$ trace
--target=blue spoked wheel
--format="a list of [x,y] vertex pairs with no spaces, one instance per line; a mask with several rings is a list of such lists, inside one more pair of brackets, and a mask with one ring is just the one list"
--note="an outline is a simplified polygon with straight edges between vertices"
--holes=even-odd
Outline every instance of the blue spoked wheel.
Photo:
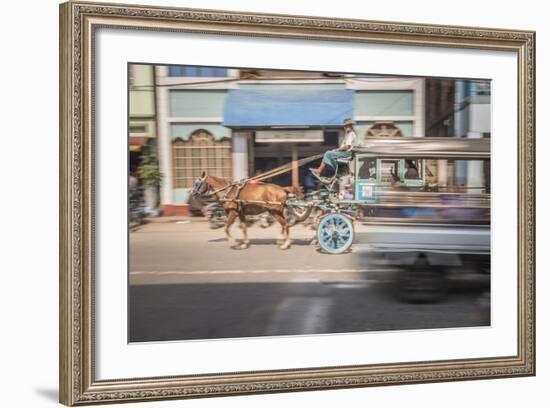
[[354,233],[352,221],[350,218],[341,214],[335,213],[327,215],[320,220],[317,232],[318,241],[321,247],[330,254],[339,254],[344,252],[349,249],[353,242],[354,237]]

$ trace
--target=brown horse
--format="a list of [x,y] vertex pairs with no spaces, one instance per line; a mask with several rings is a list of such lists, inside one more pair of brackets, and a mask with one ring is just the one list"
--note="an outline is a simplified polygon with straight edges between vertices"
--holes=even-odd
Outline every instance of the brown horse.
[[228,230],[238,217],[244,238],[240,248],[244,249],[249,247],[250,243],[248,236],[245,215],[257,215],[267,211],[282,225],[283,243],[279,246],[282,250],[290,247],[289,226],[284,213],[284,208],[290,192],[301,197],[301,191],[294,187],[283,187],[273,184],[259,182],[253,183],[249,182],[243,185],[235,184],[221,177],[208,176],[203,172],[201,178],[196,181],[192,194],[197,196],[212,195],[222,202],[228,216],[225,226],[225,232],[231,246],[235,246],[235,241]]

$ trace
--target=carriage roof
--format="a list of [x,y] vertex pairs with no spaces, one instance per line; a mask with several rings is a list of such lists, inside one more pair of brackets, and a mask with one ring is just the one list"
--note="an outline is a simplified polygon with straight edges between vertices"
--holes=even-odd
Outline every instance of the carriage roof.
[[383,158],[450,159],[488,159],[490,156],[490,139],[456,138],[408,137],[391,138],[371,137],[366,137],[362,145],[354,148],[354,152],[362,155]]

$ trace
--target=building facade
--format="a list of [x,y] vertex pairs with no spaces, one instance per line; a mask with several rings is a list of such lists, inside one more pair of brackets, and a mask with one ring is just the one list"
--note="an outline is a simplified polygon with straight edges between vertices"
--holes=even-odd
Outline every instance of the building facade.
[[[267,70],[240,70],[221,68],[178,66],[156,66],[156,100],[158,124],[158,156],[163,179],[161,190],[161,209],[164,215],[186,215],[193,181],[204,171],[212,175],[239,180],[306,157],[337,147],[343,138],[342,121],[348,117],[353,118],[359,141],[368,136],[398,136],[423,137],[425,132],[425,86],[423,78],[386,78],[382,77]],[[308,169],[295,166],[291,172],[270,181],[283,185],[302,185]]]
[[232,80],[238,79],[239,71],[221,68],[181,67],[179,66],[155,66],[157,88],[156,94],[158,122],[158,154],[160,170],[163,175],[160,194],[161,210],[164,215],[179,215],[187,213],[190,191],[194,180],[204,171],[217,176],[231,178],[233,174],[233,151],[231,130],[222,125],[225,98],[229,89],[235,86]]
[[[428,78],[426,82],[426,136],[437,137],[486,138],[491,138],[491,80],[475,79],[450,79]],[[433,167],[440,189],[467,191],[474,193],[490,191],[490,162],[458,160],[454,161],[440,160]]]
[[129,102],[129,131],[130,171],[134,172],[139,165],[143,154],[150,154],[155,155],[157,130],[156,121],[155,78],[155,68],[153,65],[135,64],[129,64],[128,68]]

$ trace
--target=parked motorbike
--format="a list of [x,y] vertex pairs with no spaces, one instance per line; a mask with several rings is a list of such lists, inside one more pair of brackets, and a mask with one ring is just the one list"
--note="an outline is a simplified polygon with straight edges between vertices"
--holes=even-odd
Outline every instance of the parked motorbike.
[[147,213],[145,207],[144,198],[142,189],[136,189],[129,192],[128,219],[130,229],[136,228],[144,224]]
[[207,217],[210,229],[216,229],[220,228],[224,226],[227,218],[226,212],[223,207],[219,202],[212,202],[206,204],[203,208],[203,213],[205,217]]

